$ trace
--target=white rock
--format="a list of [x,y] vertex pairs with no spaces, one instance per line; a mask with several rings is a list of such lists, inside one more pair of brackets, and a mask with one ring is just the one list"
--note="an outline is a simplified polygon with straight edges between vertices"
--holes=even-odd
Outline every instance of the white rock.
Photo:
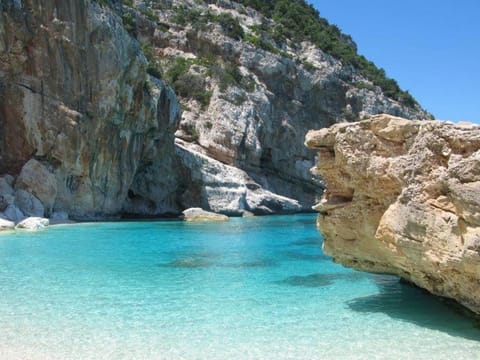
[[17,224],[15,228],[19,229],[36,230],[42,229],[49,225],[49,220],[45,218],[37,217],[29,217]]
[[182,219],[185,221],[193,222],[216,221],[227,221],[229,220],[228,216],[211,212],[206,211],[200,208],[191,208],[183,211]]
[[15,228],[15,223],[11,221],[4,219],[0,217],[0,231],[7,230],[11,230]]
[[240,216],[247,212],[263,215],[277,213],[288,213],[301,211],[302,207],[298,201],[278,195],[264,189],[245,172],[235,167],[224,164],[202,153],[188,144],[177,139],[177,153],[183,165],[190,169],[192,180],[192,188],[184,194],[184,202],[186,206],[194,206],[200,203],[202,207],[210,209],[215,212],[235,216]]

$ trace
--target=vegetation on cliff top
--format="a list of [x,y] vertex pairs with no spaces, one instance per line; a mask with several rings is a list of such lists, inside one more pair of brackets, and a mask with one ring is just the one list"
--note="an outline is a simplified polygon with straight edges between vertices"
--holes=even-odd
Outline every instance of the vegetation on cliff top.
[[[417,104],[416,100],[407,91],[403,91],[395,80],[387,77],[384,69],[378,67],[362,55],[358,54],[356,45],[350,36],[345,34],[335,25],[330,24],[315,8],[304,0],[236,0],[231,2],[240,4],[239,12],[246,15],[248,11],[247,7],[254,9],[264,16],[263,24],[249,27],[252,32],[245,32],[238,18],[229,13],[216,13],[209,10],[203,11],[199,8],[184,5],[176,6],[170,2],[155,0],[144,1],[147,6],[141,13],[155,23],[158,19],[151,9],[159,10],[165,8],[173,9],[176,13],[172,20],[182,26],[190,26],[198,31],[207,31],[210,24],[219,24],[224,34],[236,40],[248,42],[257,47],[283,57],[291,57],[284,49],[286,44],[293,48],[302,41],[309,41],[325,52],[342,61],[345,65],[349,65],[356,69],[374,85],[380,87],[385,95],[400,102],[406,106],[414,108]],[[135,21],[132,13],[126,11],[123,15],[123,20],[126,28],[134,35]],[[149,60],[149,69],[151,74],[159,72],[152,59],[147,56]],[[221,5],[218,0],[196,0],[200,4],[216,4]],[[129,8],[134,5],[130,0],[123,0],[123,5]]]
[[418,102],[406,91],[401,90],[396,81],[387,77],[384,70],[378,67],[372,62],[357,53],[357,47],[350,36],[342,33],[338,27],[329,23],[326,19],[322,18],[317,10],[311,5],[302,0],[237,0],[238,2],[255,9],[275,22],[274,26],[268,29],[269,34],[276,42],[283,42],[290,38],[294,43],[307,40],[341,61],[358,69],[364,76],[382,89],[385,95],[399,101],[408,106],[413,107]]

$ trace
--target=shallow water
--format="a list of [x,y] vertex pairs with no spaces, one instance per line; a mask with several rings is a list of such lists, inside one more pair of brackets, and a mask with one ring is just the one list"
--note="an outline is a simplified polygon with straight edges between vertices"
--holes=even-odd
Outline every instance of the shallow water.
[[454,308],[418,289],[398,282],[396,278],[355,272],[335,264],[321,252],[321,239],[316,232],[313,215],[234,219],[228,223],[139,222],[101,223],[53,227],[38,233],[20,233],[0,236],[0,359],[352,359],[480,359],[480,328],[476,323]]

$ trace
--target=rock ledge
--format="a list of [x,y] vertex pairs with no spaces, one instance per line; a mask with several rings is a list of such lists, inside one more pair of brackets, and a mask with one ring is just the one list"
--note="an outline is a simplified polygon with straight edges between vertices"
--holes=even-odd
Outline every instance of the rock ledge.
[[373,272],[395,274],[437,295],[453,298],[476,313],[480,313],[480,127],[472,124],[456,124],[434,121],[411,121],[386,115],[376,115],[365,121],[347,124],[338,124],[326,129],[308,132],[305,145],[320,152],[318,164],[313,170],[325,178],[327,188],[323,200],[314,208],[319,212],[318,225],[325,238],[324,251],[333,256],[335,261],[355,269]]

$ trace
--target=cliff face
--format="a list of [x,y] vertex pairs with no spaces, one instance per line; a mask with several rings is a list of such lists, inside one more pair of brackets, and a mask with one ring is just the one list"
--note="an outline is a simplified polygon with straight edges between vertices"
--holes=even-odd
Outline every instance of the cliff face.
[[396,274],[435,294],[451,298],[480,314],[480,127],[469,124],[453,124],[429,121],[412,121],[385,115],[378,115],[364,121],[350,124],[337,124],[328,129],[308,132],[306,146],[319,151],[319,160],[315,170],[324,177],[327,187],[324,197],[316,207],[319,212],[318,225],[325,238],[324,249],[335,261],[356,269],[373,272]]
[[[145,43],[152,44],[159,63],[177,91],[184,109],[177,137],[182,139],[184,151],[197,151],[199,145],[206,156],[242,170],[255,186],[298,202],[300,210],[309,210],[322,191],[322,185],[308,173],[314,162],[315,154],[304,147],[304,138],[308,129],[327,127],[345,118],[358,119],[369,114],[388,113],[409,118],[426,118],[430,116],[417,105],[408,106],[385,95],[380,87],[374,85],[352,66],[346,65],[308,41],[287,40],[276,42],[258,28],[279,27],[276,23],[260,12],[242,5],[242,1],[201,1],[173,0],[169,6],[162,2],[154,13],[162,27],[141,16],[148,2],[140,1],[129,9],[137,15],[138,38]],[[214,186],[200,181],[183,184],[190,192],[197,193],[206,186]],[[215,191],[242,204],[241,198],[220,184]],[[248,205],[237,207],[237,214],[244,210],[268,214],[267,209],[259,210]],[[270,207],[270,212],[292,211],[291,205],[280,206]],[[187,91],[183,85],[184,81],[199,84],[197,91]],[[201,192],[202,203],[217,203],[207,192]],[[231,213],[231,208],[217,207],[210,208]],[[179,59],[186,59],[183,66],[179,66]],[[226,27],[224,18],[231,20]],[[181,22],[194,17],[195,21]],[[190,164],[183,162],[188,169]],[[207,97],[199,96],[199,92]]]
[[[293,39],[291,34],[277,41],[267,29],[283,30],[282,25],[247,5],[249,1],[71,0],[5,0],[0,3],[0,185],[0,215],[16,221],[27,215],[96,218],[121,214],[154,215],[179,212],[184,208],[198,206],[232,215],[282,213],[308,210],[322,191],[322,183],[310,176],[315,154],[302,146],[306,129],[328,126],[343,118],[356,119],[374,113],[385,112],[408,117],[429,117],[417,103],[404,101],[382,85],[377,85],[358,69],[325,52],[307,39]],[[353,46],[346,37],[338,35],[340,44]]]
[[[24,189],[37,198],[43,197],[46,215],[63,210],[76,217],[90,217],[116,214],[121,211],[138,212],[149,206],[158,212],[174,210],[172,195],[176,188],[175,172],[169,171],[173,166],[174,158],[173,134],[179,122],[179,108],[174,92],[162,82],[147,75],[147,63],[139,48],[139,44],[127,33],[120,18],[107,7],[101,7],[95,2],[71,0],[8,1],[2,1],[0,8],[0,174],[20,175],[29,181],[16,181],[15,189]],[[43,181],[37,174],[44,174],[52,188],[46,193],[40,188]],[[26,210],[18,201],[7,198],[8,205],[16,204],[25,214]]]

